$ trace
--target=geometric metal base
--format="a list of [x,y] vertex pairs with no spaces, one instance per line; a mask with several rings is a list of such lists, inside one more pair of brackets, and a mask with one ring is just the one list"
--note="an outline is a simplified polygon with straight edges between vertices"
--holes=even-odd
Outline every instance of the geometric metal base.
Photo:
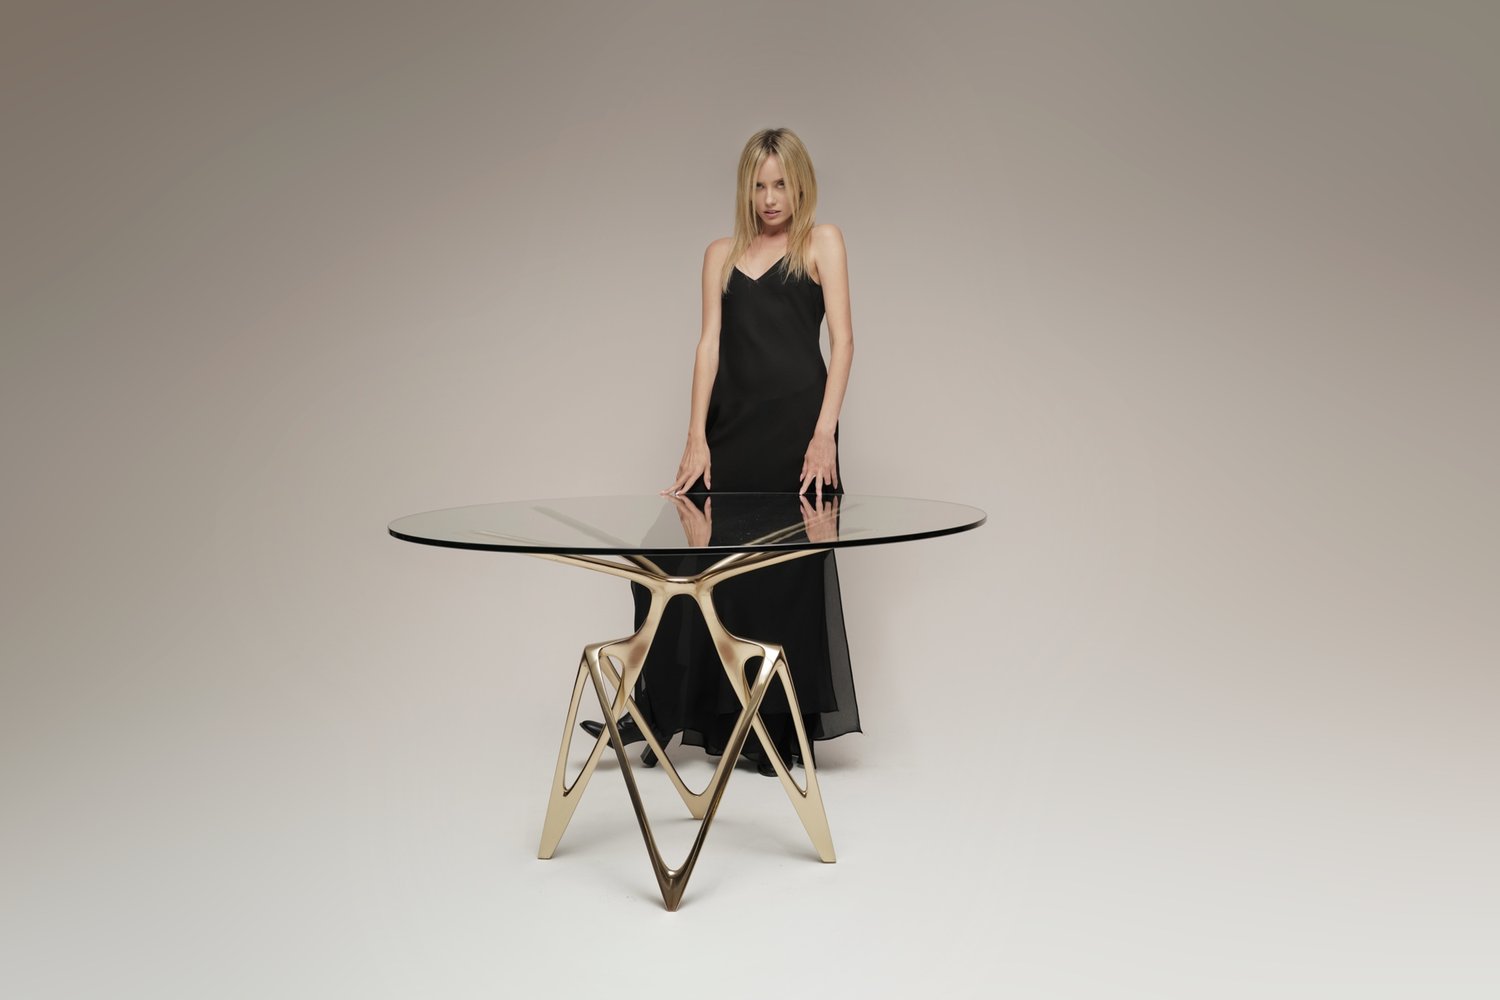
[[[782,647],[732,635],[719,620],[712,598],[714,587],[725,579],[827,550],[812,548],[804,550],[762,551],[731,554],[700,573],[690,576],[668,576],[647,557],[626,556],[627,564],[587,555],[531,553],[539,557],[630,579],[650,591],[651,602],[642,626],[629,637],[584,646],[567,715],[538,856],[551,859],[605,748],[613,744],[667,911],[676,910],[748,734],[754,730],[822,862],[832,863],[835,857],[810,745]],[[679,595],[689,596],[698,604],[730,684],[743,707],[710,782],[700,793],[689,790],[630,697],[668,601]],[[668,867],[658,850],[618,728],[625,717],[632,717],[692,816],[701,821],[694,843],[680,868]],[[772,682],[779,681],[785,693],[805,768],[805,784],[798,785],[767,732],[758,710]],[[605,719],[605,731],[599,735],[580,773],[571,784],[566,783],[567,759],[585,686],[591,683]],[[746,685],[745,666],[757,656],[762,662],[753,682]]]

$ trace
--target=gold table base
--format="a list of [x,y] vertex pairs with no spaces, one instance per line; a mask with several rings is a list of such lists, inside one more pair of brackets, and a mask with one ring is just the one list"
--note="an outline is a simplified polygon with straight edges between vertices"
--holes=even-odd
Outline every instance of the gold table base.
[[[627,564],[587,555],[531,553],[540,557],[628,579],[650,590],[650,605],[642,626],[630,637],[585,645],[570,701],[538,854],[544,860],[552,857],[606,746],[613,745],[667,911],[677,910],[728,781],[750,731],[754,730],[822,862],[833,863],[835,856],[811,750],[782,647],[736,636],[720,622],[712,601],[713,587],[731,577],[824,551],[824,549],[735,553],[693,576],[669,576],[647,557],[626,556]],[[700,793],[690,791],[630,697],[668,601],[679,594],[691,597],[699,606],[730,684],[743,707],[711,780]],[[618,727],[626,715],[633,718],[691,815],[701,821],[692,847],[680,868],[669,868],[658,849]],[[785,693],[805,768],[805,784],[798,785],[767,732],[758,710],[772,682],[778,679]],[[573,783],[566,782],[567,760],[586,683],[591,682],[605,718],[605,727]],[[753,683],[746,685],[746,666],[753,657],[762,657]],[[606,687],[606,677],[615,690],[612,701]]]

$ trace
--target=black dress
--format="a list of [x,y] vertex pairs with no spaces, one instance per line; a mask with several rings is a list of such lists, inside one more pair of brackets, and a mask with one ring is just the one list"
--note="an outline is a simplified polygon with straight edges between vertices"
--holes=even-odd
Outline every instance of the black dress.
[[[827,375],[819,345],[824,311],[822,288],[808,276],[790,277],[784,256],[757,280],[734,268],[722,300],[719,364],[705,421],[714,494],[738,492],[784,492],[795,511],[803,457],[821,411]],[[860,729],[834,555],[830,552],[784,563],[727,580],[714,589],[715,606],[724,625],[735,635],[782,645],[809,738],[822,741]],[[722,752],[741,707],[726,678],[697,604],[678,596],[666,607],[634,696],[647,722],[662,741],[679,732],[684,742],[716,755]],[[780,684],[772,684],[760,711],[769,734],[786,762],[797,754],[796,734]],[[708,568],[712,558],[691,556],[657,561],[668,573],[689,574]],[[637,628],[644,622],[650,593],[633,583]],[[753,761],[765,756],[753,732],[742,752]],[[688,491],[700,508],[709,495],[701,478]],[[746,668],[750,675],[760,666],[758,657]]]

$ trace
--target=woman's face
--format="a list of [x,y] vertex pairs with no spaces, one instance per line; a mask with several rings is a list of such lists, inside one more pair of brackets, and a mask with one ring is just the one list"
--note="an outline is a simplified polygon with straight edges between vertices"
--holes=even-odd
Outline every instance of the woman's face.
[[791,206],[787,185],[777,156],[771,155],[766,158],[756,175],[752,193],[752,206],[760,219],[763,229],[780,229],[790,220]]

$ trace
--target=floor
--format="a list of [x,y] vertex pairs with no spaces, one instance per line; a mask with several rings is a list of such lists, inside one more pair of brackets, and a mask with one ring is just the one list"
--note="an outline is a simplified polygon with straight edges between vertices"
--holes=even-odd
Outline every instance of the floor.
[[[561,567],[383,543],[365,549],[372,607],[330,600],[296,642],[255,622],[205,622],[136,650],[133,671],[26,675],[21,693],[50,727],[8,731],[3,969],[13,997],[546,997],[609,986],[617,997],[653,996],[701,983],[725,997],[787,995],[1126,997],[1488,996],[1497,980],[1484,955],[1495,915],[1494,807],[1483,763],[1493,704],[1428,687],[1393,699],[1374,649],[1354,684],[1314,634],[1273,664],[1274,637],[1247,634],[1212,660],[1204,640],[1233,631],[1156,613],[1163,595],[1105,585],[1070,593],[1091,627],[1070,629],[1024,599],[999,618],[968,617],[999,592],[918,579],[945,559],[960,585],[966,555],[999,549],[1002,531],[988,540],[848,553],[840,562],[860,666],[865,732],[820,745],[820,773],[839,861],[819,863],[778,783],[746,768],[735,772],[680,911],[663,910],[615,762],[602,762],[554,859],[534,857],[579,638],[605,636],[628,613],[625,594]],[[660,770],[638,772],[668,859],[684,856],[693,827]],[[57,635],[60,655],[109,648],[98,634]],[[867,614],[879,591],[901,594],[907,618]],[[709,764],[699,750],[677,750],[690,782],[706,781]],[[995,588],[1028,566],[1038,589],[1052,588],[1022,548]],[[222,652],[211,666],[189,653],[201,642]],[[511,594],[513,614],[496,614],[495,586]]]

